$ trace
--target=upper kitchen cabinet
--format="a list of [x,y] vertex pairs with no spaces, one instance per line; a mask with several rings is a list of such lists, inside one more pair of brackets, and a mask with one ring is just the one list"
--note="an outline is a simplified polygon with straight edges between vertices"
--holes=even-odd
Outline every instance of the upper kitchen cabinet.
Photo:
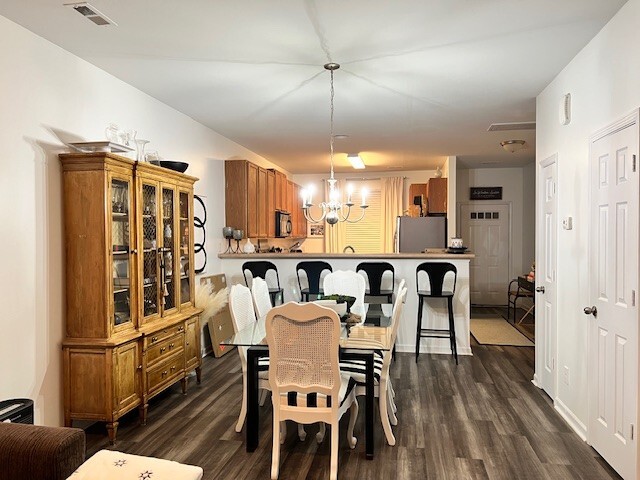
[[279,171],[275,170],[269,170],[274,173],[275,179],[275,195],[274,200],[275,206],[275,210],[282,211],[286,211],[286,190],[287,180],[286,175]]
[[447,214],[447,178],[429,178],[426,191],[427,195],[427,214]]
[[267,184],[266,193],[267,199],[266,203],[267,227],[267,237],[271,238],[275,237],[275,222],[276,200],[276,173],[272,170],[267,170]]

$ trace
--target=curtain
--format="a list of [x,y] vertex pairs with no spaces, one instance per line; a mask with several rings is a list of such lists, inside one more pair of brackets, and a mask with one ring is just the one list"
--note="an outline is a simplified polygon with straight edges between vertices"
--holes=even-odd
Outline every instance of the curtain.
[[[325,222],[324,249],[326,253],[341,253],[345,245],[346,229],[344,222],[339,222],[332,226]],[[324,197],[328,202],[329,198],[329,184],[325,179],[324,184]],[[340,189],[342,184],[342,180],[337,180],[336,187],[340,193],[342,193]]]
[[381,179],[381,224],[383,244],[383,253],[393,253],[395,245],[396,223],[396,218],[402,215],[403,211],[403,196],[404,182],[403,177],[390,177]]

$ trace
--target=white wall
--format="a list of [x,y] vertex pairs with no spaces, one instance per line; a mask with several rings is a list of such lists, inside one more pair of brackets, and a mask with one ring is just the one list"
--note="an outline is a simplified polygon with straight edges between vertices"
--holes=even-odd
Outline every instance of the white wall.
[[[531,212],[531,205],[534,205],[535,197],[534,189],[531,185],[531,167],[514,167],[512,168],[492,168],[458,169],[457,176],[457,201],[458,205],[465,203],[474,204],[507,203],[511,204],[511,245],[512,243],[510,277],[513,278],[529,271],[532,262],[534,258],[533,241],[535,222],[535,217]],[[503,186],[503,199],[499,201],[473,201],[469,200],[470,187],[487,187],[490,186]],[[460,231],[460,219],[458,219],[458,230]],[[505,284],[505,299],[507,286]]]
[[224,219],[224,179],[222,158],[246,158],[262,165],[271,166],[267,161],[180,113],[0,16],[0,142],[3,152],[0,162],[0,262],[0,303],[3,307],[0,317],[0,398],[29,397],[36,401],[36,422],[51,425],[62,425],[61,362],[61,343],[64,333],[64,253],[61,202],[61,172],[57,153],[69,150],[63,146],[66,141],[104,139],[104,129],[110,121],[139,131],[139,137],[151,140],[149,147],[167,158],[184,160],[190,163],[188,173],[202,178],[195,186],[196,194],[206,195],[208,211],[207,229],[209,258],[207,274],[221,271],[217,256]]
[[[570,385],[558,382],[556,404],[583,427],[587,424],[587,342],[588,324],[581,309],[586,305],[590,305],[587,260],[589,229],[589,185],[588,180],[589,138],[590,134],[624,116],[640,106],[640,58],[636,53],[638,24],[640,26],[640,0],[629,0],[604,28],[570,63],[537,98],[537,131],[536,154],[538,162],[554,154],[558,153],[558,219],[568,216],[574,217],[574,228],[570,231],[558,229],[558,278],[557,288],[558,308],[558,341],[557,372],[569,367]],[[558,121],[559,102],[565,93],[572,93],[572,119],[569,125],[561,126]]]

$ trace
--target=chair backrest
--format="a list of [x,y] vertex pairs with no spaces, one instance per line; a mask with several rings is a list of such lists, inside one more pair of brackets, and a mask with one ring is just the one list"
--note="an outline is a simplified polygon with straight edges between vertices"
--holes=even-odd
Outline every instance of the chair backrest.
[[341,295],[352,296],[356,298],[353,306],[364,307],[364,298],[366,287],[366,283],[363,276],[353,271],[345,271],[339,270],[325,276],[323,284],[324,295],[330,295],[337,294]]
[[392,324],[391,345],[395,344],[399,327],[400,321],[402,314],[407,293],[407,287],[401,286],[398,291],[398,294],[394,303],[392,314]]
[[445,262],[426,262],[419,265],[416,269],[416,287],[419,291],[419,273],[423,271],[427,274],[430,287],[430,291],[432,295],[442,295],[443,288],[446,274],[449,272],[453,272],[454,277],[453,282],[452,292],[455,292],[455,288],[457,279],[457,269],[453,264]]
[[309,292],[311,294],[320,294],[320,282],[323,271],[327,270],[332,273],[332,268],[329,263],[322,261],[305,261],[303,262],[299,262],[296,267],[296,272],[300,290],[303,289],[301,282],[300,271],[304,271],[307,278]]
[[[236,333],[256,321],[255,313],[250,289],[242,285],[237,284],[232,286],[229,295],[229,307],[235,334]],[[240,347],[238,350],[241,360],[243,371],[246,367],[246,347]]]
[[253,298],[253,303],[255,308],[255,312],[258,318],[264,317],[272,307],[268,286],[265,280],[257,276],[253,281],[251,289],[251,294]]
[[392,290],[395,283],[395,271],[393,265],[387,262],[361,262],[356,268],[356,272],[364,271],[366,274],[368,279],[370,296],[380,295],[384,273],[390,271],[392,275],[391,282],[391,288]]
[[404,278],[402,279],[401,280],[399,284],[398,291],[399,293],[403,287],[404,288],[406,284],[406,280]]
[[267,315],[266,324],[266,337],[269,348],[269,381],[274,398],[292,392],[304,394],[317,393],[329,395],[334,399],[331,406],[337,408],[341,381],[338,356],[339,352],[340,320],[335,311],[312,303],[301,304],[291,302],[272,308]]
[[248,270],[251,274],[252,279],[261,278],[267,281],[267,273],[270,271],[274,271],[276,280],[277,287],[280,288],[279,277],[277,268],[275,264],[271,262],[267,261],[249,261],[242,264],[242,270],[245,281],[245,285],[250,288],[249,280],[247,276],[247,272]]

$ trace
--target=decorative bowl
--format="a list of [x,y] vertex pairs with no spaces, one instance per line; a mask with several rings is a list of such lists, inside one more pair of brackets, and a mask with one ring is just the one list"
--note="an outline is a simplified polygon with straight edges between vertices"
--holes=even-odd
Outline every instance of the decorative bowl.
[[335,300],[337,304],[346,303],[347,305],[347,313],[349,313],[351,308],[356,301],[356,297],[335,294],[333,295],[323,295],[322,298],[324,300]]
[[183,173],[187,170],[189,164],[185,162],[166,160],[159,160],[157,164],[162,167],[170,169],[178,172]]

